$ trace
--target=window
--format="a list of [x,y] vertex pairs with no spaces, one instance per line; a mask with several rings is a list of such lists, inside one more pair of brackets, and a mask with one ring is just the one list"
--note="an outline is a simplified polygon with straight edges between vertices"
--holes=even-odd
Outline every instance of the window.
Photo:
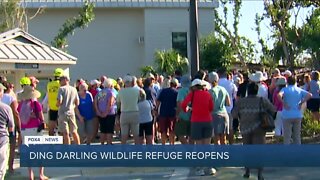
[[188,57],[187,42],[187,32],[173,32],[172,35],[172,48],[177,51],[179,52],[179,54],[185,57]]

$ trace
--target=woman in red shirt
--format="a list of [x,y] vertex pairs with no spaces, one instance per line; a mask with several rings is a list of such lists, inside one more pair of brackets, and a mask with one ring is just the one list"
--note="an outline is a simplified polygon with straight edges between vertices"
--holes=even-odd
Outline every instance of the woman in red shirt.
[[[212,135],[212,119],[211,112],[213,111],[213,107],[214,107],[212,98],[210,94],[205,88],[205,83],[202,81],[204,80],[196,79],[192,81],[192,90],[181,104],[182,109],[186,112],[192,108],[191,119],[191,137],[194,141],[195,139],[196,144],[210,144],[210,142]],[[190,104],[191,107],[187,106]]]

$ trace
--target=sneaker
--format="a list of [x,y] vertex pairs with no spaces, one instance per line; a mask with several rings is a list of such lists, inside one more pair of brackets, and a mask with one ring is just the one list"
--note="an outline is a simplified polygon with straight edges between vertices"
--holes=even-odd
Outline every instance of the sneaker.
[[202,168],[200,169],[198,169],[195,173],[196,176],[204,176],[205,174],[204,169]]
[[207,171],[205,173],[208,175],[215,175],[216,173],[216,169],[214,168],[206,168],[205,170]]

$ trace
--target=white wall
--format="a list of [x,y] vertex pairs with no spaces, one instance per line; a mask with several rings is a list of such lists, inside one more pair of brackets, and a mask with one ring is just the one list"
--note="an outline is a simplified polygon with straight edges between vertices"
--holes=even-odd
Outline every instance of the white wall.
[[[156,49],[167,49],[171,48],[171,33],[180,31],[185,32],[189,32],[189,14],[187,9],[180,8],[174,9],[154,8],[144,9],[138,9],[128,8],[124,9],[118,8],[95,8],[96,20],[90,24],[88,28],[82,29],[77,29],[75,35],[68,38],[69,42],[68,53],[78,58],[77,65],[72,65],[70,69],[70,73],[72,80],[79,78],[84,78],[90,80],[105,75],[115,78],[122,76],[128,73],[138,75],[140,75],[140,67],[144,65],[153,64],[153,55]],[[60,28],[67,18],[77,15],[79,9],[45,9],[45,12],[37,16],[29,22],[29,33],[50,44]],[[213,30],[213,13],[212,9],[199,9],[199,28],[200,34],[207,34]],[[139,36],[144,36],[145,40],[144,44],[139,44]]]
[[[152,65],[153,63],[154,52],[157,50],[169,49],[172,48],[172,32],[187,32],[189,39],[189,13],[188,9],[175,8],[177,9],[146,9],[145,12],[145,59],[144,65]],[[213,22],[214,18],[213,9],[199,9],[199,35],[202,36],[208,34],[214,30],[214,24]],[[190,58],[190,43],[188,40],[188,53]]]
[[[128,73],[135,74],[139,73],[138,69],[143,61],[144,55],[144,47],[138,43],[138,37],[144,34],[143,9],[95,9],[96,18],[95,21],[90,24],[86,29],[77,29],[75,35],[68,38],[69,44],[68,53],[78,58],[77,65],[71,66],[70,71],[71,77],[73,80],[81,77],[90,80],[101,76],[102,75],[107,75],[115,78],[119,76],[122,76]],[[44,13],[38,16],[29,22],[29,32],[44,41],[50,43],[58,31],[58,30],[67,18],[77,15],[78,10],[72,9],[45,9]]]

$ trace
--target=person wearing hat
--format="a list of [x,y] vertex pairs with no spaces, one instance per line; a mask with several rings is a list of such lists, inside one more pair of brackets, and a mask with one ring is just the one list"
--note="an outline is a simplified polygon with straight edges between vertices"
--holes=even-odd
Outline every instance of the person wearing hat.
[[78,128],[76,123],[75,110],[79,105],[79,97],[76,88],[70,85],[70,80],[68,76],[61,76],[60,79],[60,87],[58,91],[57,100],[57,107],[59,107],[58,112],[58,130],[63,136],[63,140],[64,144],[71,144],[70,137],[70,133],[73,137],[74,144],[80,144],[80,140],[79,135],[77,131]]
[[[15,140],[14,131],[14,120],[12,111],[10,107],[6,104],[0,101],[0,179],[3,180],[5,176],[9,154],[8,153],[8,148],[9,142],[11,146]],[[4,91],[7,88],[0,83],[0,99],[3,97]]]
[[58,112],[57,101],[58,91],[60,87],[60,85],[59,78],[64,75],[64,70],[60,68],[56,68],[53,73],[54,79],[47,84],[47,95],[46,93],[48,104],[49,109],[48,113],[48,117],[49,123],[48,122],[49,135],[52,136],[55,134],[55,129],[57,128]]
[[[273,105],[268,99],[258,96],[259,85],[255,82],[249,82],[247,89],[247,96],[243,98],[238,99],[235,104],[234,108],[232,112],[233,117],[239,119],[240,130],[243,138],[243,145],[262,144],[266,144],[265,134],[266,136],[266,131],[260,127],[261,122],[260,115],[261,110],[264,110],[273,116],[275,114],[275,110]],[[263,168],[259,166],[258,171],[258,180],[264,180],[263,173]],[[245,178],[250,178],[250,167],[245,167],[245,172],[243,176]]]
[[168,134],[169,132],[169,142],[172,146],[173,145],[175,141],[175,136],[174,129],[176,121],[176,101],[178,93],[177,89],[178,83],[179,83],[177,79],[173,78],[169,81],[170,87],[163,89],[159,94],[157,98],[156,107],[160,110],[158,115],[159,119],[160,130],[161,136],[161,141],[163,145],[165,145],[167,141]]
[[214,104],[214,109],[212,113],[213,119],[214,119],[213,123],[214,135],[214,140],[215,144],[222,145],[226,144],[226,135],[228,134],[229,128],[233,128],[229,126],[229,118],[228,113],[225,106],[229,106],[231,102],[230,103],[230,98],[228,93],[224,87],[218,85],[219,80],[219,76],[216,72],[212,72],[208,74],[209,81],[212,85],[212,89],[209,90],[210,94],[211,93]]
[[263,74],[261,71],[256,71],[256,73],[251,74],[249,77],[249,79],[253,82],[257,83],[259,87],[258,94],[259,97],[263,97],[268,99],[268,88],[266,84],[263,82],[267,80],[267,79]]
[[[194,79],[191,84],[191,90],[181,104],[181,108],[186,112],[191,111],[191,139],[194,140],[197,145],[209,145],[211,141],[213,127],[212,129],[212,117],[211,113],[214,107],[213,101],[210,93],[205,88],[206,84],[200,79]],[[197,168],[196,175],[203,176],[208,168]],[[212,169],[211,172],[216,173]]]
[[78,92],[79,90],[79,88],[80,84],[85,83],[85,80],[81,78],[79,79],[77,79],[75,83],[75,87],[77,90]]
[[[17,96],[21,93],[22,93],[25,86],[30,86],[31,84],[31,80],[27,77],[22,77],[19,82],[20,82],[21,87],[22,89],[20,91],[16,92]],[[20,101],[19,97],[18,100],[19,101]]]
[[[18,109],[21,122],[21,131],[22,141],[23,145],[25,142],[24,143],[25,136],[42,136],[42,130],[45,128],[44,117],[42,110],[42,106],[41,105],[37,100],[41,95],[41,93],[30,86],[26,86],[23,92],[19,94],[21,100],[19,103]],[[39,173],[40,179],[44,180],[49,178],[44,175],[44,168],[40,166]],[[34,179],[34,173],[31,167],[28,168],[29,174],[29,179]]]
[[282,116],[283,104],[278,98],[277,96],[278,94],[282,89],[282,88],[286,87],[287,82],[285,77],[282,77],[278,78],[275,84],[276,86],[276,88],[273,93],[272,101],[275,108],[277,112],[276,118],[275,121],[275,136],[282,136],[283,128]]
[[292,76],[292,74],[290,70],[286,70],[283,74],[286,79],[289,79],[287,78]]
[[30,78],[26,77],[22,77],[20,80],[20,85],[23,87],[27,85],[31,85],[31,81]]
[[101,83],[101,82],[96,79],[90,81],[90,86],[89,91],[92,95],[94,99],[95,97],[101,89],[100,87]]
[[178,90],[177,101],[177,121],[175,127],[175,133],[182,144],[192,144],[194,143],[190,136],[191,134],[191,121],[190,123],[191,113],[189,112],[184,112],[181,107],[181,104],[190,91],[191,82],[191,78],[189,75],[185,75],[181,77],[180,81],[181,86]]

